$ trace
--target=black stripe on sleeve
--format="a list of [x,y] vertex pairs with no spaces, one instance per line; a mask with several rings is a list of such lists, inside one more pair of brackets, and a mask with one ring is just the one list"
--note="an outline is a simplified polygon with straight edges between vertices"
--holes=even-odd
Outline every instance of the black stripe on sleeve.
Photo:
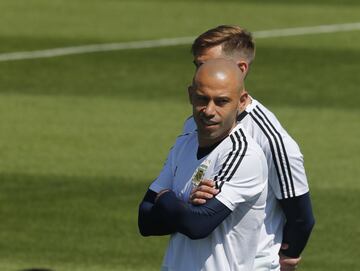
[[242,150],[242,152],[240,156],[236,165],[232,171],[229,176],[228,176],[226,181],[230,181],[234,175],[241,163],[244,157],[247,150],[248,143],[244,134],[242,130],[240,128],[241,137],[242,135],[242,141],[240,138],[238,134],[236,134],[239,141],[240,146],[242,146],[241,142],[243,141],[244,142],[244,146]]
[[250,115],[259,127],[263,132],[267,138],[269,142],[270,147],[272,156],[274,163],[277,175],[278,175],[278,179],[281,192],[282,198],[285,198],[283,185],[281,181],[281,178],[278,165],[276,161],[275,153],[273,143],[268,133],[265,129],[264,127],[254,115],[251,111]]
[[286,198],[290,197],[295,196],[294,186],[293,183],[287,156],[282,138],[279,132],[278,132],[258,106],[250,114],[261,129],[267,138],[269,142],[272,155],[274,163],[278,177],[281,190],[282,198]]
[[286,165],[287,171],[290,181],[290,183],[294,198],[296,196],[295,193],[294,183],[293,181],[292,174],[288,157],[284,143],[281,135],[279,132],[273,125],[262,110],[257,106],[258,109],[262,114],[269,124],[273,129],[278,136],[279,139],[281,144],[282,149],[284,154]]
[[237,140],[235,140],[237,144],[236,151],[237,152],[233,155],[232,160],[228,166],[226,170],[221,176],[219,180],[220,181],[224,181],[225,178],[228,174],[230,170],[233,166],[235,163],[235,162],[239,157],[239,156],[242,146],[239,135],[238,136],[238,131],[236,131],[234,132],[236,139]]
[[274,152],[273,159],[275,158],[274,163],[276,163],[281,171],[281,173],[277,176],[279,176],[280,184],[284,185],[285,183],[286,191],[286,195],[285,193],[284,198],[288,197],[290,193],[289,185],[287,180],[287,176],[286,176],[284,164],[281,162],[282,156],[280,148],[279,142],[276,136],[269,126],[264,120],[258,111],[255,109],[257,109],[256,107],[253,111],[261,123],[260,125],[262,125],[266,131],[267,136],[269,141],[274,147],[272,149],[273,154]]
[[[222,185],[223,187],[224,182],[227,182],[231,180],[241,163],[246,152],[247,148],[247,142],[245,138],[245,136],[241,129],[240,130],[240,134],[239,131],[235,131],[236,140],[237,144],[237,150],[231,162],[227,168],[226,172],[223,173],[219,181],[218,188],[219,186],[220,192],[221,190]],[[240,135],[241,132],[241,137]]]
[[216,187],[218,190],[218,182],[216,182],[219,177],[220,176],[221,176],[223,172],[226,168],[228,165],[229,161],[231,158],[235,153],[237,149],[235,138],[233,134],[230,134],[230,138],[232,142],[233,146],[232,150],[229,154],[221,169],[217,175],[215,176],[214,180],[216,183]]

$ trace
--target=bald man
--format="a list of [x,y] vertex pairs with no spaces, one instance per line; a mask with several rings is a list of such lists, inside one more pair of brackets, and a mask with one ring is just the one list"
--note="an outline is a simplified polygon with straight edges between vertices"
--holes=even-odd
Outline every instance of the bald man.
[[[197,70],[189,90],[189,97],[193,110],[193,114],[198,130],[179,137],[171,150],[161,173],[150,186],[139,208],[139,229],[142,236],[172,234],[162,265],[162,270],[186,271],[193,270],[223,270],[251,271],[253,267],[261,226],[264,220],[267,191],[267,166],[266,159],[260,147],[247,135],[242,126],[237,124],[238,109],[243,86],[241,71],[233,61],[222,59],[214,59],[206,62]],[[188,203],[191,190],[203,179],[214,180],[218,193],[203,205],[195,206]]]
[[[274,114],[260,102],[248,95],[245,90],[241,93],[240,113],[238,120],[249,134],[261,147],[267,159],[268,169],[268,183],[269,187],[266,208],[266,217],[261,231],[254,271],[294,271],[301,260],[301,255],[311,234],[315,221],[312,209],[308,182],[304,166],[303,156],[297,143],[288,133]],[[255,56],[255,43],[250,33],[238,26],[221,25],[203,33],[196,38],[192,46],[192,51],[194,58],[194,63],[197,68],[210,59],[219,58],[233,59],[243,73],[247,74]],[[217,193],[211,180],[203,180],[191,196],[193,204],[203,204],[208,198],[212,198]],[[186,133],[197,129],[194,118],[188,118],[185,123],[183,132]]]

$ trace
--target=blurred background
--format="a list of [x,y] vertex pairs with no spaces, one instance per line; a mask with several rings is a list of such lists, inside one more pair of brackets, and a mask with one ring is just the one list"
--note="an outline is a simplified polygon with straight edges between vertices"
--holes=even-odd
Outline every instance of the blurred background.
[[[221,24],[238,24],[253,32],[256,38],[257,54],[246,81],[246,87],[250,93],[273,111],[291,135],[299,144],[304,155],[317,223],[305,252],[299,270],[315,271],[320,270],[359,270],[358,249],[360,232],[359,209],[360,93],[360,2],[356,0],[267,0],[181,1],[51,0],[0,0],[0,260],[0,270],[15,271],[34,269],[65,271],[159,270],[168,237],[140,237],[137,227],[137,208],[148,186],[160,171],[168,151],[182,127],[183,122],[191,113],[186,90],[194,71],[190,49],[191,40],[204,31]],[[42,58],[43,50],[117,42],[118,50],[83,53]],[[143,47],[145,40],[165,39],[176,39],[175,45],[161,47],[150,41],[149,48],[128,48],[127,42],[138,42]],[[311,27],[332,24],[327,34],[318,30],[294,36],[297,27]],[[273,30],[291,28],[288,34],[280,36]],[[348,23],[359,23],[342,32],[338,28]],[[269,31],[270,37],[261,36],[259,31]],[[190,37],[180,43],[182,37]]]

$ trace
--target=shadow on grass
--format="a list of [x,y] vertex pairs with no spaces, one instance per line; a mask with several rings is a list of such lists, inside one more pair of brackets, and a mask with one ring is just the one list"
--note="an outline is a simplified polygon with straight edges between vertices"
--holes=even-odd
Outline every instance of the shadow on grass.
[[[153,252],[147,259],[145,253],[136,248],[145,241],[138,235],[137,222],[137,211],[138,205],[147,189],[148,183],[142,180],[119,177],[87,177],[52,175],[35,176],[23,174],[0,174],[0,202],[2,219],[0,225],[1,241],[5,243],[11,243],[7,249],[0,248],[0,258],[20,259],[29,267],[18,266],[16,271],[54,271],[50,267],[32,266],[32,262],[46,261],[53,266],[64,262],[74,266],[85,262],[96,265],[102,265],[105,261],[109,266],[134,267],[141,267],[141,263],[137,263],[137,258],[145,259],[147,263],[153,266],[159,265],[163,251],[163,242],[159,239],[147,243],[149,247],[161,247],[156,259]],[[136,252],[140,253],[135,257],[130,256]],[[125,243],[128,250],[122,249]]]

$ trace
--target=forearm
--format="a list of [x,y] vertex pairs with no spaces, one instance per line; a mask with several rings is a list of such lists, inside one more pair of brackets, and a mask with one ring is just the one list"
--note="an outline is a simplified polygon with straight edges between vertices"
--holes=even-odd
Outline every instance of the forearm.
[[283,233],[283,243],[288,244],[288,249],[284,250],[280,250],[283,254],[289,257],[295,258],[299,257],[301,253],[305,247],[309,238],[313,227],[315,223],[315,220],[313,215],[310,197],[309,192],[301,196],[280,201],[283,210],[287,221],[284,228]]
[[167,235],[175,232],[175,230],[168,224],[166,220],[164,220],[161,213],[154,207],[154,203],[157,193],[153,191],[148,190],[144,198],[139,207],[138,220],[138,225],[141,235],[146,236],[154,235],[156,236],[163,235]]
[[204,238],[210,234],[232,211],[215,198],[209,200],[206,204],[199,206],[193,206],[178,199],[173,192],[168,192],[160,196],[154,207],[158,212],[162,214],[162,218],[167,220],[170,227],[192,239],[197,239]]

